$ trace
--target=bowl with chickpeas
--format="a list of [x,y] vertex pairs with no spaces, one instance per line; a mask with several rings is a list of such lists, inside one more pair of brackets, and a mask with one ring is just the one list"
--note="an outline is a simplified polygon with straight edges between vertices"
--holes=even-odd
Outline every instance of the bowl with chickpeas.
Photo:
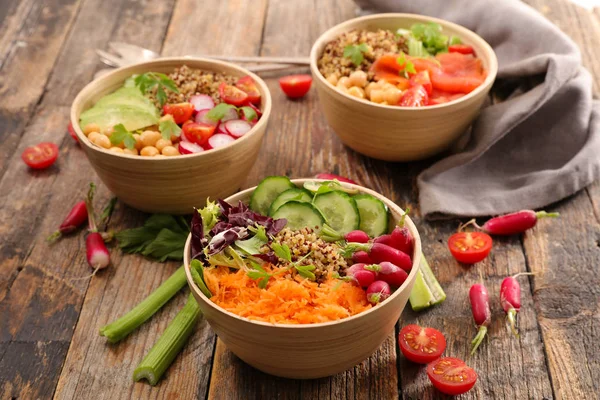
[[178,214],[192,213],[193,207],[203,204],[207,197],[223,198],[239,190],[249,170],[257,159],[271,111],[271,96],[264,81],[246,69],[230,63],[200,58],[164,58],[117,69],[88,84],[76,97],[71,108],[71,123],[87,158],[102,181],[123,202],[144,212]]
[[313,45],[310,56],[311,70],[325,117],[342,142],[359,153],[385,161],[410,161],[428,158],[446,150],[462,135],[477,116],[491,88],[497,73],[497,59],[490,45],[472,31],[451,22],[420,15],[391,13],[370,15],[349,20],[333,27],[321,35]]

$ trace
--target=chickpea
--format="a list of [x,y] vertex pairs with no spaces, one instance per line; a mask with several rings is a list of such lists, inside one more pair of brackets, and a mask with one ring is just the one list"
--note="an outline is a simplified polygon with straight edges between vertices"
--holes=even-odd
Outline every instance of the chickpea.
[[103,134],[96,132],[92,132],[88,135],[88,138],[93,144],[94,138]]
[[123,153],[126,154],[133,155],[137,155],[139,154],[137,149],[136,148],[132,149],[125,148],[124,150],[123,148]]
[[169,120],[174,122],[174,118],[173,115],[169,114],[166,114],[160,118],[159,121],[162,122]]
[[367,97],[370,97],[372,89],[379,89],[379,84],[376,82],[372,82],[368,84],[367,85],[364,90]]
[[180,155],[178,149],[173,146],[165,146],[162,150],[162,154],[165,156],[173,156]]
[[140,155],[142,156],[146,156],[150,157],[155,156],[159,154],[159,152],[157,148],[153,146],[146,146],[140,151]]
[[373,89],[371,92],[370,96],[370,100],[373,102],[378,103],[382,103],[384,100],[384,91],[380,89]]
[[365,93],[363,89],[359,87],[355,86],[352,86],[352,87],[348,89],[347,93],[352,96],[362,99],[366,98],[365,97]]
[[341,88],[348,88],[351,86],[350,81],[351,80],[347,77],[340,77],[336,85],[336,87]]
[[91,124],[87,124],[83,129],[84,134],[88,137],[90,133],[95,132],[101,132],[101,130],[98,124],[94,123],[89,123]]
[[114,128],[112,127],[111,127],[104,129],[102,132],[102,133],[110,138],[110,137],[114,131]]
[[124,150],[122,148],[118,147],[112,147],[109,149],[111,152],[120,153],[124,153]]
[[331,85],[336,86],[338,82],[338,77],[336,73],[329,75],[326,79]]
[[156,142],[155,147],[160,151],[162,151],[164,147],[171,146],[172,146],[172,142],[170,140],[166,140],[162,138]]
[[395,87],[391,88],[385,89],[384,93],[384,97],[385,101],[389,104],[398,104],[402,96],[402,92],[398,89]]
[[154,146],[159,139],[161,139],[161,135],[159,132],[155,131],[145,130],[141,135],[141,141],[144,147],[153,146]]
[[350,84],[353,86],[358,86],[356,87],[364,88],[367,84],[367,75],[364,71],[358,70],[353,72],[352,72],[349,77]]
[[93,141],[91,142],[102,148],[108,149],[112,147],[112,145],[109,138],[106,135],[100,134],[97,136],[95,136]]
[[132,135],[136,141],[135,145],[134,146],[136,150],[141,150],[144,146],[143,142],[142,144],[141,135],[139,134],[135,133]]

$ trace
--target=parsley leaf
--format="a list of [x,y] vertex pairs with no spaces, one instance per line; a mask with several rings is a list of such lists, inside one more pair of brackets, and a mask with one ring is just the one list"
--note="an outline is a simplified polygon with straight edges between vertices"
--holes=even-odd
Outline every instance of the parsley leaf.
[[315,280],[316,278],[315,274],[312,272],[317,268],[313,265],[294,265],[295,268],[300,276],[311,280]]
[[400,51],[400,55],[397,59],[397,63],[399,64],[400,68],[399,73],[405,75],[406,78],[409,73],[412,74],[416,74],[416,70],[413,63],[409,60],[407,59],[405,53]]
[[282,245],[278,243],[274,242],[271,244],[271,248],[278,257],[285,260],[286,261],[290,262],[292,261],[290,248],[285,244]]
[[442,26],[436,23],[429,23],[425,24],[419,23],[411,26],[411,33],[414,38],[421,41],[428,52],[433,55],[437,54],[438,52],[447,51],[448,37],[442,34]]
[[363,62],[364,58],[364,53],[369,52],[369,48],[364,42],[359,45],[349,45],[344,48],[343,55],[345,58],[349,58],[355,66],[359,66]]
[[136,141],[131,132],[128,131],[123,124],[118,124],[113,127],[113,132],[110,137],[111,144],[116,146],[122,143],[129,149],[133,149],[135,145]]
[[171,119],[160,121],[159,125],[159,129],[162,135],[165,140],[170,140],[171,136],[179,137],[181,133],[182,129]]
[[267,285],[269,280],[272,276],[271,274],[267,273],[261,265],[255,262],[250,260],[253,269],[247,271],[247,276],[254,280],[258,280],[258,288],[265,289]]
[[258,116],[256,112],[253,108],[248,106],[244,106],[239,109],[243,112],[244,116],[248,122],[252,122],[258,119]]
[[174,82],[166,75],[162,73],[152,72],[137,75],[134,79],[135,86],[139,88],[142,93],[146,94],[153,91],[156,87],[156,97],[160,105],[164,105],[167,99],[165,88],[170,91],[177,93],[179,93],[178,89]]
[[206,115],[207,118],[216,122],[220,121],[225,115],[229,109],[234,108],[235,108],[235,106],[228,104],[224,103],[220,103],[210,110]]
[[246,253],[250,255],[259,254],[261,249],[264,245],[268,243],[268,239],[266,233],[265,227],[261,225],[257,227],[259,228],[249,227],[249,230],[255,232],[254,236],[249,239],[243,240],[236,240],[235,245]]

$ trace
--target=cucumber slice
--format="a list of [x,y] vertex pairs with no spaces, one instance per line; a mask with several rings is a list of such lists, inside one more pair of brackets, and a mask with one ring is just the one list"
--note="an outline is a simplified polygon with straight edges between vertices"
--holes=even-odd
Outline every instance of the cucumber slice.
[[314,229],[315,231],[319,231],[323,225],[325,221],[321,213],[310,203],[292,200],[285,203],[277,209],[273,215],[273,219],[285,218],[287,221],[286,227],[292,230],[298,230],[307,227]]
[[293,188],[285,191],[280,194],[273,202],[270,207],[269,214],[271,217],[277,209],[287,202],[293,200],[301,202],[306,202],[310,203],[313,198],[312,194],[306,190],[302,188]]
[[338,190],[317,194],[312,202],[325,218],[326,222],[335,230],[342,235],[344,235],[353,230],[359,229],[360,221],[359,211],[355,200],[346,193]]
[[353,197],[356,202],[360,216],[360,229],[366,233],[371,237],[377,237],[382,235],[388,233],[389,215],[387,206],[382,201],[371,195],[367,194],[360,194],[353,196]]
[[446,298],[446,294],[437,280],[430,267],[424,255],[422,254],[420,266],[415,282],[409,297],[411,308],[415,311],[420,311],[429,307],[443,302]]
[[250,201],[250,208],[254,211],[263,215],[268,215],[269,209],[273,201],[283,192],[289,189],[297,187],[290,181],[290,179],[284,176],[271,176],[262,180],[252,194]]

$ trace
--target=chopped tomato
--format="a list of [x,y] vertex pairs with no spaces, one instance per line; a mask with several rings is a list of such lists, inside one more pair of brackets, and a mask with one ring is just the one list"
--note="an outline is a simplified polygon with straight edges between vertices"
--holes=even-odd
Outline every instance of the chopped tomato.
[[408,107],[419,107],[424,106],[428,104],[428,95],[426,89],[422,85],[418,85],[408,89],[403,93],[398,105]]
[[469,367],[460,359],[449,357],[443,357],[431,363],[427,367],[427,374],[434,387],[441,392],[448,395],[459,395],[467,392],[475,385],[477,378],[477,374],[473,369]]
[[312,83],[312,79],[311,75],[302,74],[300,75],[293,75],[282,77],[279,81],[280,86],[283,92],[290,98],[300,98],[306,95],[310,89]]
[[212,125],[202,123],[192,122],[183,125],[182,129],[184,137],[189,141],[197,144],[203,147],[207,143],[209,138],[214,134],[216,127]]
[[416,363],[426,364],[439,358],[446,348],[446,341],[444,335],[439,331],[433,328],[419,326],[414,324],[410,324],[402,328],[399,334],[398,341],[402,352],[407,359]]
[[50,167],[56,160],[58,156],[58,149],[57,144],[45,142],[34,146],[28,147],[24,150],[21,156],[24,162],[32,169],[44,169]]
[[259,104],[261,99],[261,95],[253,79],[249,76],[244,76],[236,82],[235,86],[240,89],[248,95],[248,101],[253,104]]
[[431,95],[433,89],[431,81],[428,70],[423,70],[414,75],[410,78],[410,86],[415,86],[422,85],[425,89],[428,95]]
[[79,140],[78,138],[71,122],[69,122],[68,127],[68,131],[71,137],[77,142],[79,142]]
[[244,105],[249,101],[249,97],[247,93],[240,89],[232,85],[228,85],[223,81],[219,87],[219,94],[223,102],[236,106],[240,106]]
[[191,118],[194,111],[194,107],[193,104],[186,102],[182,103],[174,104],[165,104],[163,107],[163,114],[165,115],[169,114],[173,116],[175,123],[181,124]]
[[455,259],[460,262],[467,264],[471,264],[479,262],[486,258],[492,247],[492,239],[488,234],[481,232],[461,232],[453,234],[449,239],[448,246],[450,251]]
[[483,83],[486,77],[486,73],[482,65],[481,60],[474,57],[470,54],[467,55],[459,53],[443,53],[437,55],[436,59],[440,62],[441,68],[432,72],[431,77],[433,88],[452,93],[469,93],[475,89]]
[[448,51],[451,53],[472,54],[475,54],[473,47],[469,45],[461,44],[454,44],[456,45],[452,45],[448,46]]

